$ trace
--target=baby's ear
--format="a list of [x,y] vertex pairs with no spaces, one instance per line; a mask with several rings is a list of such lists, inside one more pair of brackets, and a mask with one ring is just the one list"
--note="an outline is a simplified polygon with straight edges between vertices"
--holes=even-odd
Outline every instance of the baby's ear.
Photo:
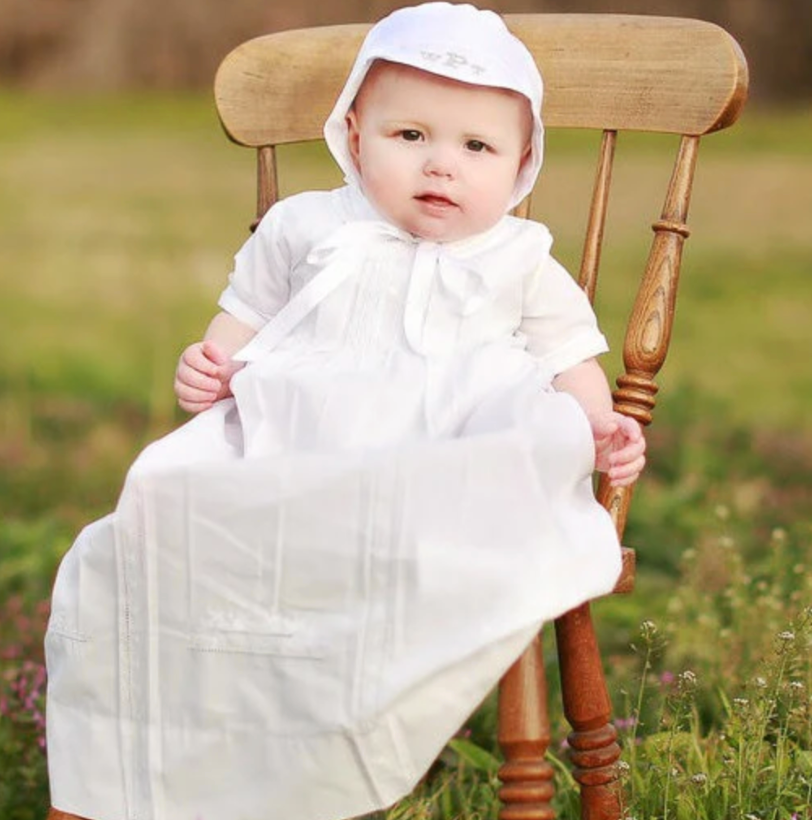
[[532,144],[530,139],[526,143],[522,153],[521,159],[519,165],[520,169],[524,168],[525,164],[530,160],[532,153]]
[[360,135],[357,112],[353,106],[347,114],[345,119],[348,130],[348,147],[351,158],[357,170],[359,169]]

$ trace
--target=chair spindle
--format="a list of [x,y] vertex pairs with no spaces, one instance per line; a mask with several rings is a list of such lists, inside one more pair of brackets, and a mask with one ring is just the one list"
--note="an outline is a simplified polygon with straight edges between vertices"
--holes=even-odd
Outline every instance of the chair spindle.
[[554,820],[555,814],[550,804],[554,794],[553,769],[545,757],[550,741],[546,680],[541,645],[541,637],[537,637],[503,677],[499,685],[499,723],[498,740],[505,757],[505,763],[500,767],[499,777],[503,784],[499,794],[502,805],[499,812],[499,820]]
[[611,723],[611,703],[604,677],[599,647],[591,616],[589,603],[585,603],[557,619],[555,623],[564,712],[574,731],[569,735],[570,759],[574,766],[573,776],[581,788],[581,820],[618,820],[621,815],[621,796],[616,765],[621,753],[615,728]]
[[672,331],[683,244],[689,233],[686,223],[699,140],[697,136],[683,136],[669,185],[661,217],[652,227],[655,233],[644,275],[633,309],[624,346],[624,362],[626,373],[617,379],[618,388],[614,395],[617,409],[635,418],[643,425],[650,424],[658,388],[653,379],[665,360]]
[[278,178],[275,146],[260,146],[257,150],[257,196],[256,217],[249,229],[253,232],[267,211],[279,198]]
[[603,133],[585,240],[578,282],[587,295],[590,301],[594,303],[607,212],[617,132],[607,129]]
[[[635,418],[644,426],[651,423],[658,387],[654,380],[667,355],[673,326],[683,244],[689,233],[687,219],[699,142],[698,136],[682,136],[660,219],[652,225],[655,234],[642,281],[632,311],[624,346],[624,374],[617,378],[617,388],[613,394],[616,409]],[[620,537],[624,531],[633,488],[611,488],[603,475],[598,490],[598,499],[611,513]]]

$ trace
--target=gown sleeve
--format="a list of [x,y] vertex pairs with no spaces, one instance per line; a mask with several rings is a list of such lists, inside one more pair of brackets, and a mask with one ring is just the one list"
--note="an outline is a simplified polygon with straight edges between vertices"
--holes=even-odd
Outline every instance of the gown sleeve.
[[553,256],[548,253],[525,280],[524,292],[523,315],[519,330],[527,340],[527,351],[539,360],[550,375],[555,376],[571,367],[608,350],[607,340],[599,330],[596,317],[587,297],[568,272]]
[[218,304],[220,308],[258,331],[288,300],[290,293],[290,271],[292,254],[290,244],[290,211],[286,199],[276,203],[264,216],[253,235],[248,239],[235,256],[233,270],[229,276],[229,283],[219,297]]

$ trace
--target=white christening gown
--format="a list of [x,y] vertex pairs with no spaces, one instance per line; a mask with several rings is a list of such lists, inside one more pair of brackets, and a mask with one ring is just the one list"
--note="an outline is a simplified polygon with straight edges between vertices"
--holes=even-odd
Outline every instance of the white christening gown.
[[[384,808],[411,790],[445,744],[547,620],[612,587],[620,569],[619,546],[610,520],[591,492],[594,446],[587,419],[575,400],[549,386],[554,374],[606,348],[585,298],[550,256],[547,229],[507,218],[486,234],[446,246],[417,241],[381,222],[356,190],[346,188],[288,199],[272,211],[240,254],[222,305],[258,327],[266,310],[278,312],[240,356],[250,363],[233,379],[233,395],[146,449],[130,470],[116,512],[86,527],[59,567],[46,643],[49,680],[47,721],[52,805],[97,820],[336,820]],[[279,282],[256,284],[271,264]]]

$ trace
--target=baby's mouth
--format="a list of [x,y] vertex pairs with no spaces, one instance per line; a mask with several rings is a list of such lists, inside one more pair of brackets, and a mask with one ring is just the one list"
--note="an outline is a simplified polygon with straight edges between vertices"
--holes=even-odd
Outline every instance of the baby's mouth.
[[448,197],[441,194],[427,192],[416,196],[415,199],[431,207],[438,208],[449,208],[456,207],[456,203]]

